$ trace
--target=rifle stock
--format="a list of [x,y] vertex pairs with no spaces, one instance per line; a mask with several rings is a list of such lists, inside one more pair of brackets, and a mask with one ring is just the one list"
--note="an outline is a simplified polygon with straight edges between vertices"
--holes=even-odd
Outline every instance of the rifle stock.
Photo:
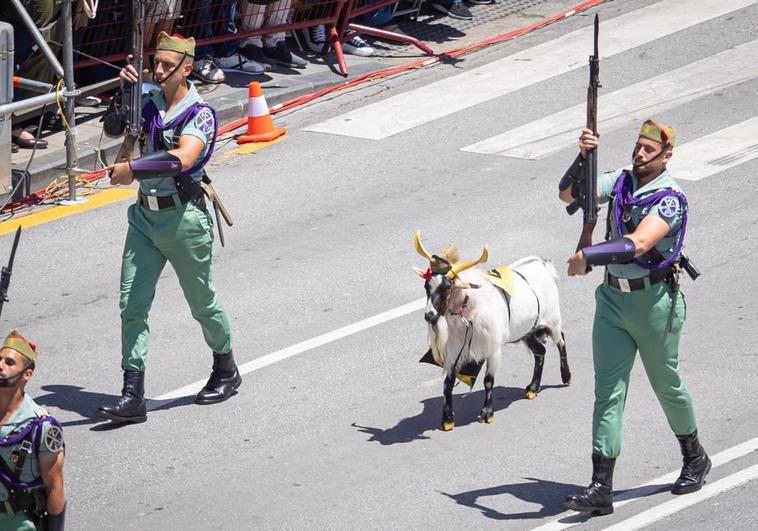
[[4,303],[9,301],[7,294],[11,278],[12,270],[19,241],[21,232],[21,226],[19,226],[16,231],[12,248],[8,264],[7,266],[2,267],[2,271],[0,274],[0,314],[1,316]]

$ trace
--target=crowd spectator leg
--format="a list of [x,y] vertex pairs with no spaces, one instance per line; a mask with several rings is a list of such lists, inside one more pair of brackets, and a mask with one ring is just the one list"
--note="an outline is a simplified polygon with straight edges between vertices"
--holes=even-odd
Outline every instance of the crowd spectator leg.
[[[306,60],[293,53],[286,45],[284,32],[274,32],[261,36],[249,37],[240,42],[240,52],[247,58],[254,61],[271,65],[277,64],[289,67],[304,68],[308,65]],[[279,26],[287,23],[292,11],[292,0],[277,0],[266,4],[245,2],[242,3],[241,32],[253,32],[265,27]]]

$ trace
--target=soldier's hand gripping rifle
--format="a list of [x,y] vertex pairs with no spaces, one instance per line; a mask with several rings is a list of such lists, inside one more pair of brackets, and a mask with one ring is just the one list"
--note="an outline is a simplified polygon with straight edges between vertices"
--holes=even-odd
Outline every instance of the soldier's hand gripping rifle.
[[12,272],[12,269],[21,232],[21,227],[19,226],[16,232],[9,260],[8,265],[2,267],[2,271],[0,275],[0,314],[1,316],[4,303],[9,301],[7,294]]
[[[581,234],[577,247],[577,251],[592,244],[592,234],[595,228],[597,221],[598,208],[596,204],[597,182],[597,154],[595,149],[588,149],[583,159],[581,153],[576,159],[560,181],[559,187],[561,192],[571,186],[574,201],[566,207],[567,212],[572,215],[581,208],[583,212],[583,225]],[[593,54],[589,58],[589,83],[587,91],[587,110],[586,126],[597,137],[597,103],[599,83],[599,54],[598,49],[599,19],[597,13],[594,20],[594,45]],[[587,271],[592,270],[589,265]]]
[[136,71],[137,83],[124,84],[122,102],[127,122],[124,140],[117,156],[116,162],[127,162],[132,159],[136,143],[142,133],[142,121],[141,117],[142,107],[143,61],[143,37],[145,10],[144,0],[131,0],[131,11],[130,22],[131,26],[130,47],[130,62]]

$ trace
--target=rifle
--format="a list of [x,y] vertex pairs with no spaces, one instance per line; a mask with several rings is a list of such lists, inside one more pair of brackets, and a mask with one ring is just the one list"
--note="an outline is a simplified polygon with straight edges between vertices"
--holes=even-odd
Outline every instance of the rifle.
[[[583,211],[583,226],[577,247],[577,251],[592,244],[592,234],[595,228],[597,221],[598,208],[596,204],[597,182],[597,158],[596,149],[587,150],[584,160],[580,154],[561,180],[559,187],[561,191],[572,185],[572,194],[575,200],[565,208],[569,215],[573,215],[580,207]],[[593,134],[597,136],[597,105],[599,82],[599,54],[598,47],[599,25],[599,18],[597,13],[594,20],[594,45],[593,54],[589,58],[589,81],[587,92],[586,127],[592,130]],[[589,272],[592,266],[587,266]]]
[[4,303],[9,301],[7,293],[11,277],[13,264],[21,232],[21,226],[19,226],[16,232],[8,264],[7,266],[2,267],[2,271],[0,274],[0,315],[1,315]]
[[126,162],[132,159],[136,143],[142,132],[142,120],[141,116],[142,108],[143,60],[144,39],[143,34],[145,13],[144,0],[131,0],[131,11],[130,22],[131,26],[130,47],[131,62],[137,73],[137,82],[129,84],[123,88],[122,104],[125,108],[125,113],[127,117],[127,123],[125,137],[115,162]]

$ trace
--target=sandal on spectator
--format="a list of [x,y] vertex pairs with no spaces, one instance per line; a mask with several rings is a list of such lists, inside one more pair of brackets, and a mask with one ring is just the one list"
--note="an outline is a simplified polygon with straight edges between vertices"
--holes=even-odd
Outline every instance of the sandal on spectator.
[[14,142],[12,142],[12,153],[16,153],[19,152],[19,146]]
[[35,138],[28,132],[24,130],[17,135],[12,133],[12,143],[17,145],[21,148],[28,149],[34,149],[35,147],[38,149],[43,149],[47,148],[48,144],[47,140],[42,139],[38,140]]
[[469,20],[473,19],[473,16],[469,9],[460,1],[445,5],[442,1],[434,1],[432,4],[433,8],[453,18],[464,20]]
[[84,96],[75,99],[75,105],[83,107],[96,107],[102,104],[102,100],[98,97],[94,96]]

